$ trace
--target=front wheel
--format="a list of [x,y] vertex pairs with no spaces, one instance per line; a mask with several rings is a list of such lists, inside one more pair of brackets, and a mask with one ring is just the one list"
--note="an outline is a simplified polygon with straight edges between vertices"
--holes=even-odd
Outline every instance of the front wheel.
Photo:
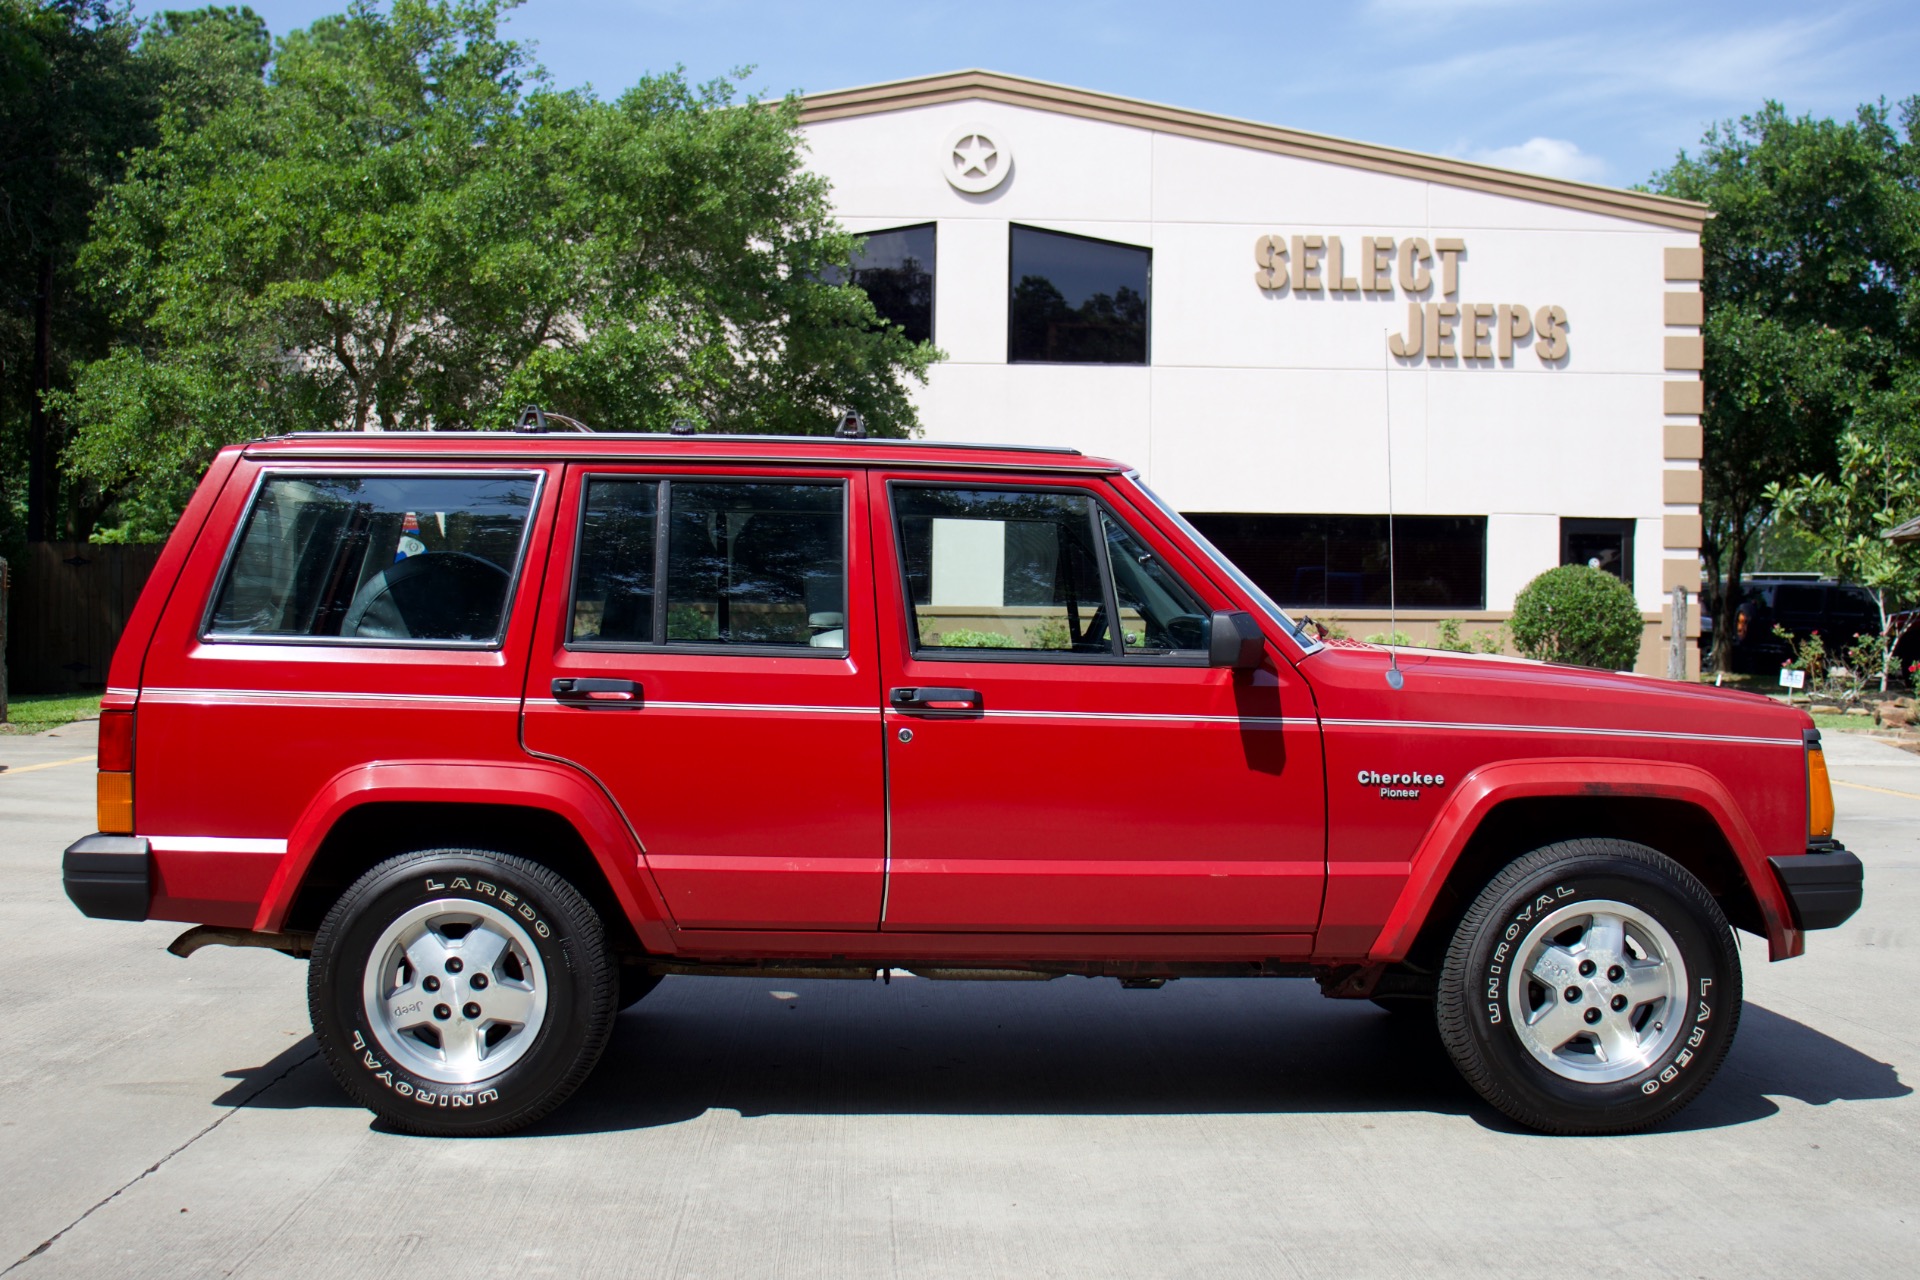
[[331,1070],[349,1095],[397,1128],[439,1136],[502,1134],[536,1121],[564,1101],[590,1072],[604,1047],[615,1015],[618,978],[597,914],[578,891],[550,869],[517,857],[483,850],[437,849],[402,855],[368,870],[334,905],[316,934],[309,976],[309,1004],[316,1039]]
[[1623,840],[1587,839],[1554,844],[1527,854],[1502,870],[1472,904],[1454,934],[1438,984],[1438,1020],[1443,1042],[1466,1080],[1493,1106],[1531,1129],[1564,1134],[1619,1133],[1655,1125],[1688,1104],[1709,1083],[1731,1045],[1741,1012],[1741,972],[1732,932],[1717,903],[1696,878],[1660,852]]

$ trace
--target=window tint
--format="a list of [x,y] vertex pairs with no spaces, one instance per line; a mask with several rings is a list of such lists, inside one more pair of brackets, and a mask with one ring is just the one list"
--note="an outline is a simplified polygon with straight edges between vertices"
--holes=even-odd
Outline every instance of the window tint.
[[1103,510],[1100,517],[1108,546],[1108,558],[1113,572],[1124,652],[1146,654],[1205,650],[1208,644],[1209,614],[1196,597],[1138,537],[1121,525]]
[[1009,360],[1015,362],[1147,364],[1151,250],[1015,225],[1011,227],[1010,262]]
[[588,482],[576,571],[570,639],[624,643],[652,643],[655,637],[654,600],[656,525],[659,481],[595,478]]
[[1093,502],[1084,495],[1006,491],[899,488],[894,497],[919,647],[939,649],[987,649],[1111,653],[1113,648],[1093,529]]
[[[624,644],[683,643],[707,645],[845,647],[844,488],[836,483],[720,483],[598,477],[588,482],[572,605],[572,641]],[[656,609],[662,510],[666,512],[665,597]]]
[[867,233],[863,249],[852,262],[850,272],[835,268],[822,273],[828,283],[840,283],[848,279],[866,292],[881,318],[900,327],[911,342],[932,341],[936,250],[935,224],[922,225]]
[[536,478],[524,475],[414,476],[275,475],[260,486],[212,613],[209,634],[222,637],[333,638],[384,641],[490,642],[498,638],[535,491]]
[[[1282,605],[1316,608],[1339,607],[1386,608],[1389,602],[1387,517],[1381,516],[1224,514],[1187,513],[1202,535]],[[1478,609],[1484,607],[1486,518],[1482,516],[1398,516],[1394,521],[1394,556],[1398,602],[1401,607]]]

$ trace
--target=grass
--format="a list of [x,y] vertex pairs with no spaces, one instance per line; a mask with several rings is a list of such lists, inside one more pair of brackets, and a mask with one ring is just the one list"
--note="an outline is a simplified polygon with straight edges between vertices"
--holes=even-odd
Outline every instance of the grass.
[[101,699],[99,694],[14,695],[8,702],[6,723],[0,725],[0,733],[27,734],[42,732],[80,720],[95,718],[99,715]]

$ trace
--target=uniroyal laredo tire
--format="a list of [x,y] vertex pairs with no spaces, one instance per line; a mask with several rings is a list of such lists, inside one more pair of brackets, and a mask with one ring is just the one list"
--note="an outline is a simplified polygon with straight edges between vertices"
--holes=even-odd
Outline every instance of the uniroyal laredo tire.
[[1706,1087],[1731,1046],[1741,1013],[1742,983],[1736,942],[1719,906],[1698,880],[1672,860],[1645,846],[1614,839],[1582,839],[1541,847],[1504,868],[1475,900],[1455,931],[1439,980],[1437,1018],[1442,1040],[1465,1079],[1494,1107],[1527,1127],[1554,1134],[1609,1134],[1644,1129],[1675,1114]]
[[332,1072],[347,1094],[398,1129],[429,1136],[501,1135],[536,1121],[562,1103],[588,1075],[605,1047],[615,1015],[619,976],[597,915],[582,895],[552,870],[515,856],[475,849],[434,849],[397,856],[364,873],[333,906],[316,934],[309,975],[309,1007],[316,1039]]

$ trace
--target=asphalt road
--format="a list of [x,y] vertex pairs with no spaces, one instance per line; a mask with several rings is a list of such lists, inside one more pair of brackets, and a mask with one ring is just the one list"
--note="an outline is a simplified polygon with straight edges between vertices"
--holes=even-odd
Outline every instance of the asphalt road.
[[1843,929],[1816,935],[1807,958],[1769,966],[1763,944],[1745,938],[1748,1004],[1736,1047],[1710,1090],[1666,1130],[1622,1139],[1550,1139],[1516,1131],[1460,1084],[1432,1036],[1362,1004],[1323,1001],[1308,982],[1177,981],[1158,991],[1121,991],[1116,983],[769,982],[674,978],[625,1016],[594,1079],[545,1125],[509,1139],[443,1142],[388,1134],[344,1100],[317,1058],[305,1024],[303,964],[269,953],[212,948],[182,962],[162,950],[179,926],[86,921],[64,900],[59,851],[91,825],[92,726],[0,741],[0,1264],[19,1277],[84,1276],[1088,1276],[1704,1276],[1911,1275],[1920,1234],[1920,1104],[1908,1083],[1920,1073],[1920,755],[1831,734],[1842,836],[1869,864],[1867,907]]

